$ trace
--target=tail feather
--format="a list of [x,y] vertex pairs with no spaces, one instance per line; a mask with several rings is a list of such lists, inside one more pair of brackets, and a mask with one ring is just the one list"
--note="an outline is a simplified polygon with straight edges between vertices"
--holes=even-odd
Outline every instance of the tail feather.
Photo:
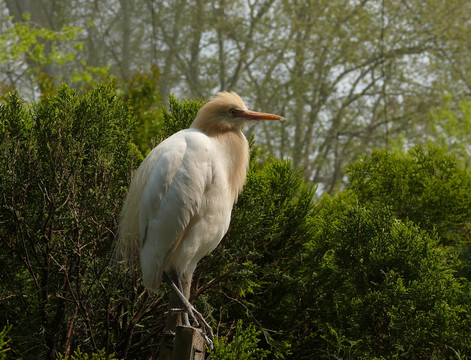
[[139,257],[139,238],[140,234],[139,221],[142,195],[147,183],[147,181],[154,165],[154,159],[147,158],[141,163],[132,180],[121,212],[118,230],[118,240],[115,251],[115,258],[119,261],[123,261],[129,264],[132,268],[136,269]]
[[139,229],[139,203],[140,197],[137,199],[131,195],[131,186],[123,207],[118,228],[118,240],[115,253],[118,260],[134,263],[136,262],[139,251],[138,245]]
[[[142,272],[142,278],[144,286],[149,290],[157,294],[159,288],[162,281],[163,271],[164,270],[162,265],[155,261],[156,259],[152,251],[149,252],[144,248],[140,255],[141,256]],[[150,255],[150,259],[145,257],[149,257]]]

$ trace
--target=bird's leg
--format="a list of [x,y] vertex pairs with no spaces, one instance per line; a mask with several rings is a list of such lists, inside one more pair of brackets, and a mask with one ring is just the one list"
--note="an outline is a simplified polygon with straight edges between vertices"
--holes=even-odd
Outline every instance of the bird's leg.
[[195,321],[195,325],[198,327],[199,325],[198,321],[195,316],[193,312],[194,308],[185,297],[180,289],[166,272],[164,272],[164,277],[167,282],[170,286],[173,292],[176,296],[190,317]]
[[[211,348],[213,348],[213,343],[212,341],[214,336],[211,328],[201,314],[192,306],[195,317],[202,323],[203,327],[203,333],[206,341]],[[186,299],[190,299],[191,289],[191,285],[193,272],[188,271],[184,276],[183,283],[183,294]]]
[[[188,300],[178,287],[168,275],[164,271],[164,277],[183,306],[189,315],[195,323],[195,327],[199,327],[199,322],[203,323],[203,329],[205,336],[205,340],[212,349],[213,345],[212,340],[214,336],[211,328],[201,314],[194,307]],[[191,275],[190,280],[191,282]]]
[[[184,279],[182,280],[179,279],[179,283],[180,287],[179,288],[182,292],[185,299],[190,299],[191,283],[192,274],[190,274],[190,276],[185,275]],[[187,313],[183,313],[182,316],[182,321],[186,326],[190,326],[189,318],[189,314]]]
[[[169,302],[169,314],[167,318],[165,327],[164,332],[172,333],[174,334],[177,326],[180,326],[182,323],[182,312],[187,311],[181,308],[181,302],[176,293],[173,290],[170,295]],[[166,278],[168,277],[170,279],[171,277],[176,278],[175,274],[171,274],[169,275],[165,274]],[[170,283],[169,280],[166,281]]]

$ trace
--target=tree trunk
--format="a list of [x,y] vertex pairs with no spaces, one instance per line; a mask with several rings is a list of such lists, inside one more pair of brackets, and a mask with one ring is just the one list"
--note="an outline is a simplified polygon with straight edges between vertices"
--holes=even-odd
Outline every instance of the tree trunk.
[[130,21],[131,13],[131,8],[129,0],[120,0],[121,10],[121,15],[122,21],[121,25],[122,35],[121,41],[122,45],[121,58],[121,62],[120,66],[122,78],[124,79],[128,79],[130,75],[130,67],[131,45],[131,26]]

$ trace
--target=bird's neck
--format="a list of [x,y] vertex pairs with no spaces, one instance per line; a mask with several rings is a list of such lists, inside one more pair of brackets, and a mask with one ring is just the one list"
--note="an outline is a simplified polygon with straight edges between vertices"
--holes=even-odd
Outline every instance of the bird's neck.
[[214,138],[220,142],[227,155],[228,163],[227,162],[228,176],[228,182],[234,197],[234,203],[237,199],[238,195],[242,189],[246,179],[246,176],[249,163],[249,147],[248,142],[243,133],[239,130],[233,130],[213,135]]
[[193,122],[190,126],[190,128],[195,128],[200,130],[210,136],[216,136],[216,135],[236,130],[241,130],[234,127],[234,125],[223,119],[218,120],[220,121],[215,121],[213,117],[205,116],[199,113],[196,117]]

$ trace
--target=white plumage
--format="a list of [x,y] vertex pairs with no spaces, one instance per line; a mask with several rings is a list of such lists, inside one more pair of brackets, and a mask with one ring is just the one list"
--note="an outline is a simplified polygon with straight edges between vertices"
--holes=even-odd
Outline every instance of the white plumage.
[[[179,132],[163,142],[149,154],[136,177],[149,173],[140,204],[139,227],[139,243],[144,285],[155,292],[161,281],[162,271],[175,270],[179,279],[186,273],[193,273],[197,263],[201,258],[215,248],[228,229],[233,202],[240,188],[235,191],[229,187],[228,182],[231,173],[230,164],[225,162],[224,155],[228,150],[227,145],[196,129],[188,129]],[[245,168],[248,162],[246,156],[242,161]],[[248,148],[244,151],[248,154]]]

